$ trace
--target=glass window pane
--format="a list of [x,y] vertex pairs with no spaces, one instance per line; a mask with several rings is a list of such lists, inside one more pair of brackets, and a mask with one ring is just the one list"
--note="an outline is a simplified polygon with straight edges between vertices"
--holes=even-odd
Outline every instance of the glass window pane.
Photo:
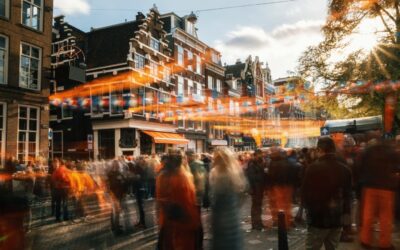
[[26,45],[27,44],[22,44],[22,54],[30,56],[30,46]]
[[[5,49],[6,43],[6,39],[5,38],[0,36],[0,49]],[[1,8],[1,4],[0,2],[0,6]],[[1,0],[0,1],[1,3]]]
[[31,56],[35,58],[39,58],[39,49],[37,48],[32,47],[32,52]]
[[19,132],[18,142],[19,140],[19,142],[23,142],[26,141],[26,133],[24,132]]
[[6,17],[6,1],[8,0],[0,0],[0,16]]
[[31,5],[28,3],[24,1],[23,5],[22,16],[22,21],[24,25],[30,26],[31,9]]
[[36,131],[37,129],[37,121],[30,121],[29,124],[29,130],[32,131]]
[[29,135],[29,142],[36,142],[36,132],[30,132]]
[[37,117],[37,109],[33,108],[31,108],[30,111],[30,119],[35,119],[36,121]]
[[25,107],[20,107],[19,112],[19,116],[23,118],[26,118],[27,116],[27,108]]
[[41,2],[43,1],[40,0],[34,0],[34,4],[38,6],[41,6]]
[[23,119],[20,119],[19,122],[19,130],[27,130],[27,120]]

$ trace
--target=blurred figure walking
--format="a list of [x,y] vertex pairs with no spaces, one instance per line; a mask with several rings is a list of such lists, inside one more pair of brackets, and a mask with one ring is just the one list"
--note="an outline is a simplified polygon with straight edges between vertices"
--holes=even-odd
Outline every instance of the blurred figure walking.
[[158,246],[158,250],[196,250],[201,249],[201,245],[198,232],[201,225],[199,212],[196,201],[195,188],[192,175],[183,167],[183,155],[178,151],[172,151],[164,160],[164,166],[157,178],[156,183],[156,197],[159,214],[159,226],[160,228]]
[[244,249],[243,242],[243,238],[240,221],[240,195],[245,191],[246,181],[242,169],[233,152],[226,148],[219,148],[214,153],[214,158],[213,167],[210,174],[210,178],[212,213],[211,225],[213,238],[211,245],[211,249],[220,250],[237,250]]
[[384,144],[379,144],[369,147],[362,155],[360,165],[359,180],[362,191],[361,225],[360,240],[362,245],[366,247],[372,247],[373,243],[373,229],[376,218],[378,220],[380,229],[378,245],[379,249],[394,249],[392,245],[392,235],[394,215],[395,191],[398,187],[398,181],[396,177],[396,168],[399,162],[395,151],[391,146]]
[[248,180],[250,188],[250,192],[252,200],[251,209],[251,213],[252,229],[257,230],[262,230],[264,226],[263,226],[261,218],[262,208],[262,204],[264,196],[265,180],[265,169],[267,169],[267,163],[265,158],[264,160],[263,154],[261,150],[256,150],[252,159],[248,162],[248,166],[246,170],[246,173]]
[[330,250],[337,249],[344,223],[350,216],[351,196],[351,173],[349,169],[337,156],[334,141],[329,137],[322,137],[318,140],[317,147],[319,158],[317,161],[309,166],[305,175],[302,190],[302,199],[307,212],[307,224],[308,222],[306,245],[306,250],[319,250],[324,245],[326,250]]

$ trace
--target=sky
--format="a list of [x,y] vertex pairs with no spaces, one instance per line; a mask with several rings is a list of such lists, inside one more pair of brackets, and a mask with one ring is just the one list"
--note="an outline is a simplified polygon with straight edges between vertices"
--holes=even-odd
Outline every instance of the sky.
[[54,15],[64,14],[66,18],[66,22],[84,31],[89,31],[91,27],[96,28],[133,20],[139,10],[146,14],[155,3],[161,13],[174,12],[182,17],[193,11],[198,15],[198,20],[196,25],[198,29],[198,38],[221,52],[223,63],[234,64],[239,58],[243,61],[250,55],[259,57],[262,62],[267,63],[271,69],[273,79],[287,76],[289,71],[296,71],[298,59],[308,46],[317,44],[323,39],[320,29],[326,19],[327,13],[327,0],[294,0],[289,2],[212,11],[195,11],[213,8],[272,2],[277,2],[278,0],[157,0],[149,1],[144,0],[54,0]]

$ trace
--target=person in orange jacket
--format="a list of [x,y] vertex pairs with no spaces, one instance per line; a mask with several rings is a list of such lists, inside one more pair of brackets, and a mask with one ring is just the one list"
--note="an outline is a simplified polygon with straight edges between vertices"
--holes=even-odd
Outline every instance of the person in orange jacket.
[[67,169],[63,162],[58,161],[60,160],[55,160],[54,163],[55,170],[54,171],[51,178],[53,184],[55,195],[56,220],[57,222],[61,221],[61,206],[63,209],[63,220],[69,220],[68,207],[68,194],[71,187],[71,174],[69,169]]

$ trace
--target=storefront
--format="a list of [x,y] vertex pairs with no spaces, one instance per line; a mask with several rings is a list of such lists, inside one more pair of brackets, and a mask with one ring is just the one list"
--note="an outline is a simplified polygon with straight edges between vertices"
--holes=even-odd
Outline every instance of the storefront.
[[131,119],[124,119],[126,120],[108,121],[93,121],[94,153],[95,159],[111,159],[123,155],[130,155],[137,156],[146,154],[147,155],[154,153],[162,153],[166,152],[171,148],[177,148],[186,147],[189,142],[182,134],[176,133],[176,127],[169,124],[163,124]]

